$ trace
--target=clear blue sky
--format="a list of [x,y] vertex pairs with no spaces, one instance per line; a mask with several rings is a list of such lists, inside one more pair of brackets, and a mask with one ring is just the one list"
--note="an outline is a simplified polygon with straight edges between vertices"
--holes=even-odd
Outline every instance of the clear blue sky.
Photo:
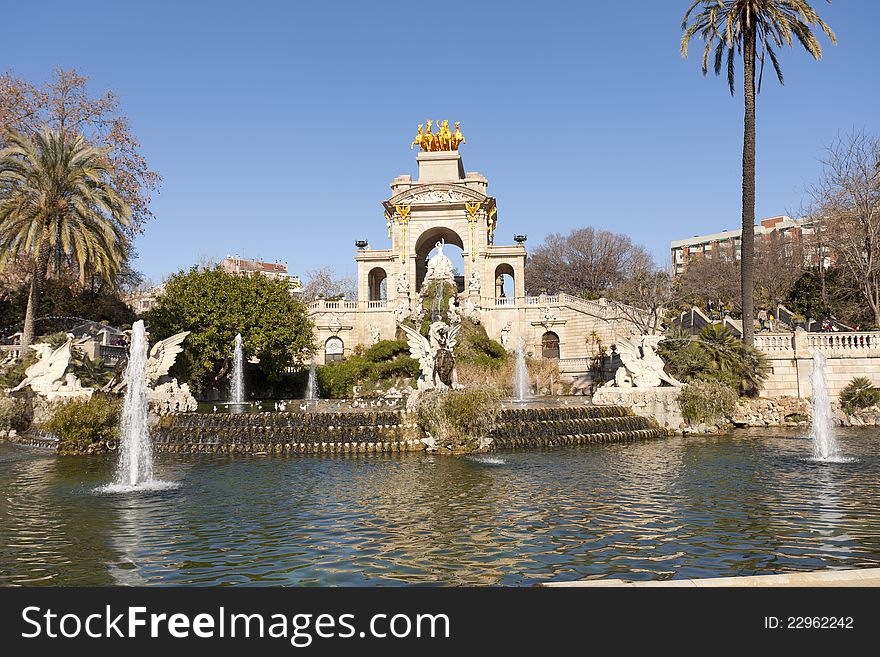
[[[699,74],[699,47],[687,62],[679,57],[680,21],[688,0],[609,2],[266,2],[96,2],[9,2],[4,5],[0,66],[34,81],[45,80],[54,66],[73,67],[90,76],[94,91],[116,89],[151,164],[165,177],[153,207],[156,217],[137,244],[139,269],[154,280],[205,257],[222,258],[226,253],[288,261],[294,274],[329,264],[340,273],[354,273],[353,240],[366,237],[375,249],[387,246],[381,205],[393,176],[417,172],[409,144],[419,123],[440,117],[460,122],[468,143],[461,147],[466,169],[486,174],[499,207],[498,243],[511,243],[513,233],[527,233],[532,248],[549,232],[590,225],[628,234],[666,262],[669,241],[739,225],[742,98],[731,98],[722,79]],[[822,147],[839,132],[854,128],[880,131],[876,28],[880,21],[880,3],[869,0],[812,3],[838,33],[838,47],[824,41],[825,59],[818,64],[801,50],[783,51],[784,88],[768,76],[758,103],[758,216],[772,216],[798,207],[803,186],[817,175]]]

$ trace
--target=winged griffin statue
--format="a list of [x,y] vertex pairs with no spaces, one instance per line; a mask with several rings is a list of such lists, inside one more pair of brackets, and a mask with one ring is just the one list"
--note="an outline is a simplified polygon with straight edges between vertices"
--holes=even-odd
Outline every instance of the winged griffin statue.
[[418,383],[418,390],[458,388],[453,349],[457,343],[457,337],[461,328],[461,324],[448,325],[441,321],[435,321],[430,325],[427,338],[416,330],[403,324],[398,325],[407,335],[411,356],[420,362],[421,374]]
[[150,385],[154,385],[161,378],[168,375],[169,370],[174,364],[178,356],[183,350],[182,343],[191,331],[184,331],[156,343],[150,350],[146,366],[147,372],[147,377]]
[[83,387],[75,375],[66,371],[72,356],[73,335],[68,334],[66,342],[54,350],[48,343],[40,343],[29,346],[38,354],[38,361],[25,370],[25,378],[16,386],[7,392],[17,392],[29,385],[34,392],[50,398],[58,397],[91,396],[92,389]]
[[624,388],[629,387],[659,387],[663,381],[674,387],[681,387],[682,383],[664,371],[665,366],[662,359],[656,352],[657,345],[662,340],[662,336],[645,335],[632,338],[622,338],[617,340],[616,349],[624,365],[617,369],[614,380],[605,385]]

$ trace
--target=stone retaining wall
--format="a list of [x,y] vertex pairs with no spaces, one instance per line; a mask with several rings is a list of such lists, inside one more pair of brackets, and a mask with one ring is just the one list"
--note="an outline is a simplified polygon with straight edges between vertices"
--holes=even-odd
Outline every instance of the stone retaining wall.
[[[355,413],[304,413],[300,412],[224,414],[190,413],[164,417],[153,433],[154,447],[157,452],[172,453],[261,454],[268,455],[386,453],[426,450],[424,434],[408,413],[396,411]],[[509,409],[501,411],[497,424],[491,435],[491,450],[637,440],[663,437],[668,433],[646,418],[638,417],[619,407],[581,407],[568,407]]]

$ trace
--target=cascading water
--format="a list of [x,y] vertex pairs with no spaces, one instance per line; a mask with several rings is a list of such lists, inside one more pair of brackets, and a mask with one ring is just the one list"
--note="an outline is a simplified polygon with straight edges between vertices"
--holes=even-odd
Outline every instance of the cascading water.
[[244,357],[241,334],[237,334],[235,340],[234,358],[232,376],[230,395],[230,404],[241,404],[245,403],[244,359]]
[[522,337],[520,336],[517,343],[515,367],[513,384],[514,390],[514,401],[526,401],[530,395],[530,387],[527,367],[524,354],[523,341]]
[[145,328],[143,320],[138,320],[133,325],[127,366],[124,374],[127,384],[122,413],[120,455],[117,472],[117,485],[123,487],[132,487],[153,483],[153,469],[152,448],[149,437],[146,363],[148,351]]
[[316,360],[314,357],[311,361],[309,373],[305,399],[311,401],[317,400],[320,396],[320,390],[316,378]]
[[825,370],[826,358],[817,348],[813,353],[812,392],[812,430],[811,437],[813,446],[814,458],[821,461],[839,460],[840,456],[833,423],[833,414],[825,376]]

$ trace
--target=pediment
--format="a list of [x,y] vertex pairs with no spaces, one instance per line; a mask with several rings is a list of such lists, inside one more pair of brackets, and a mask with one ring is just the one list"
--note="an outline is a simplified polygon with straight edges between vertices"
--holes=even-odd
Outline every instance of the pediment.
[[450,204],[470,202],[482,202],[489,198],[485,195],[462,185],[446,183],[431,183],[412,187],[390,198],[387,203],[391,205],[423,205]]

